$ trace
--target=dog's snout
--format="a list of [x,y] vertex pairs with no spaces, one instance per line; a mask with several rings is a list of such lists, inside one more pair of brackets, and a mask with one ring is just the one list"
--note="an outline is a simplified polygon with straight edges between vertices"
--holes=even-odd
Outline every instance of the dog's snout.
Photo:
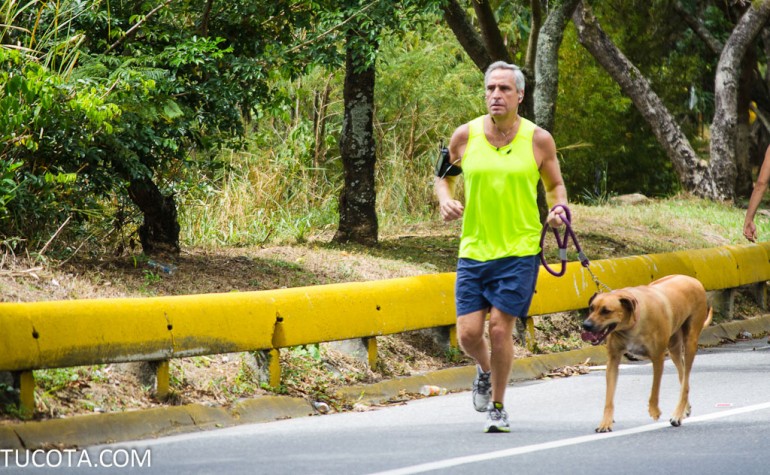
[[589,331],[589,332],[594,330],[595,326],[595,325],[591,320],[585,319],[582,325],[584,330]]

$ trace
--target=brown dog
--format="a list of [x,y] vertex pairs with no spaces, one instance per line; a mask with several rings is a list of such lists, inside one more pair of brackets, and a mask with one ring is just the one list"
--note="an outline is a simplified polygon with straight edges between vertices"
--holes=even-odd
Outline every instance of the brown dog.
[[655,420],[659,419],[661,412],[658,405],[658,398],[665,357],[667,349],[677,369],[681,386],[679,402],[670,420],[671,426],[680,426],[682,419],[690,415],[689,392],[689,377],[701,332],[712,320],[712,309],[708,306],[705,289],[697,279],[683,275],[669,275],[646,285],[626,288],[594,295],[589,302],[589,313],[582,326],[586,331],[581,335],[584,340],[596,345],[607,339],[608,360],[606,374],[606,397],[603,417],[595,432],[608,432],[612,430],[614,407],[614,397],[617,381],[620,358],[627,353],[648,358],[653,362],[653,382],[649,402],[649,414]]

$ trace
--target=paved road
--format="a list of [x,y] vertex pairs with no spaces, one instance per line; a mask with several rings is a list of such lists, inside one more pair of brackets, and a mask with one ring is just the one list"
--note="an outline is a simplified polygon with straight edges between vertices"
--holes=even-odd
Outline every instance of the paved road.
[[[64,462],[58,467],[12,469],[20,473],[65,473],[318,474],[401,474],[424,473],[475,474],[485,473],[572,474],[618,473],[629,474],[770,474],[770,345],[763,338],[701,351],[697,356],[691,380],[692,417],[675,429],[666,422],[678,395],[678,385],[675,368],[667,361],[661,391],[661,406],[665,420],[656,423],[649,418],[646,407],[651,381],[651,366],[645,362],[622,366],[616,399],[615,431],[606,435],[593,432],[603,408],[604,372],[600,368],[587,375],[515,384],[508,391],[506,403],[512,425],[511,434],[482,434],[484,415],[473,411],[469,392],[422,399],[370,412],[337,414],[273,422],[89,449],[69,455],[73,463]],[[127,465],[126,456],[135,455],[134,463],[119,469],[88,468],[106,460],[115,457],[114,465]]]

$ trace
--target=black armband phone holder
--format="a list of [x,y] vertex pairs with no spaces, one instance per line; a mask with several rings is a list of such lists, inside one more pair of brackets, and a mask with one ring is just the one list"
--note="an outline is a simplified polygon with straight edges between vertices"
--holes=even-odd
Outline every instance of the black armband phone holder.
[[447,176],[456,176],[462,173],[462,169],[458,166],[451,163],[449,151],[447,147],[441,147],[439,156],[434,171],[436,177],[443,178]]

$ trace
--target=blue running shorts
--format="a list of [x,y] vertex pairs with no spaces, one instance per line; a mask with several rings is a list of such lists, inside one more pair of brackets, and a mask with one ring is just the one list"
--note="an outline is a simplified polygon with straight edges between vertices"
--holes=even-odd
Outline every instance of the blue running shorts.
[[509,257],[483,262],[461,257],[458,261],[456,284],[455,290],[457,315],[460,316],[488,308],[492,306],[512,316],[526,318],[535,289],[539,267],[539,260],[538,255],[520,257]]

